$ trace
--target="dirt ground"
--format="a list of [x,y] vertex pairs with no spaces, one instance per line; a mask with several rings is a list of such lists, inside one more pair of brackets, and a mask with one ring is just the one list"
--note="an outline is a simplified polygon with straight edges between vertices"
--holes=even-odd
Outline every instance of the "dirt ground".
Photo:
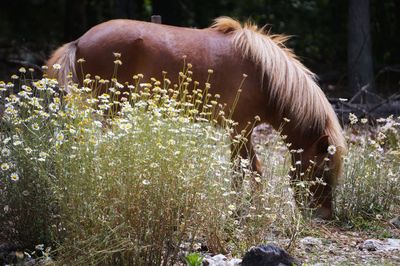
[[361,230],[353,228],[346,228],[343,226],[339,226],[332,224],[313,223],[312,227],[316,229],[309,233],[312,237],[300,238],[292,254],[298,258],[307,265],[400,265],[400,249],[388,251],[378,250],[366,250],[365,240],[372,239],[385,242],[385,239],[400,239],[400,230],[389,223],[385,222],[375,225],[371,225],[372,229]]

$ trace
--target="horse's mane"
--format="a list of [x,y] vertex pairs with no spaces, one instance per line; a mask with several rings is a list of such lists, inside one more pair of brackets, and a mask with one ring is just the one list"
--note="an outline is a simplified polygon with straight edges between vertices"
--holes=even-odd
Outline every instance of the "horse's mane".
[[[293,51],[285,46],[288,37],[283,35],[275,35],[265,32],[264,27],[258,28],[255,24],[248,22],[243,25],[239,22],[229,17],[222,17],[215,19],[211,28],[224,33],[232,35],[232,41],[235,47],[241,50],[247,58],[250,58],[256,65],[260,67],[262,84],[264,80],[267,80],[267,87],[270,98],[276,103],[281,116],[286,115],[294,121],[299,129],[304,134],[311,130],[320,134],[325,134],[329,136],[329,143],[339,148],[338,157],[344,151],[346,146],[341,127],[339,123],[336,115],[331,105],[315,81],[315,75],[300,62],[294,54]],[[341,158],[336,158],[339,162]]]

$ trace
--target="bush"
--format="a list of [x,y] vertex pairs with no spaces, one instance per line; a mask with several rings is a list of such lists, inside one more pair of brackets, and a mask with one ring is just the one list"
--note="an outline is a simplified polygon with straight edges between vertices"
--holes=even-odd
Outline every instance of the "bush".
[[400,136],[399,138],[400,119],[392,116],[372,122],[377,123],[378,127],[370,127],[367,119],[358,120],[354,115],[350,115],[351,124],[346,130],[346,134],[348,141],[348,152],[344,159],[344,171],[343,178],[337,192],[336,208],[339,218],[343,221],[352,221],[360,218],[369,219],[377,217],[380,218],[387,218],[400,211]]
[[[188,246],[190,252],[198,242],[204,243],[211,252],[227,252],[238,254],[259,243],[288,238],[290,247],[308,224],[295,205],[290,178],[290,153],[302,153],[301,149],[288,151],[283,136],[272,132],[255,142],[258,155],[266,167],[262,178],[249,169],[250,161],[239,157],[231,159],[231,145],[237,151],[246,140],[246,132],[235,133],[235,122],[225,117],[223,105],[218,103],[218,96],[209,94],[210,84],[200,85],[193,81],[189,64],[180,74],[179,83],[173,86],[165,74],[162,82],[151,78],[150,83],[143,83],[143,75],[135,75],[133,84],[121,84],[115,79],[108,81],[87,76],[82,87],[69,83],[69,95],[58,87],[57,81],[45,78],[37,81],[27,80],[24,70],[9,83],[0,82],[1,100],[5,108],[1,119],[0,150],[0,205],[4,206],[0,211],[1,237],[9,241],[14,241],[31,250],[38,244],[55,249],[53,255],[60,264],[76,265],[95,264],[143,265],[167,263],[172,264],[181,258],[179,254],[183,246]],[[399,210],[400,174],[398,118],[381,119],[377,130],[372,130],[364,123],[346,130],[350,149],[345,158],[344,176],[336,195],[336,212],[341,221],[354,221],[360,217],[368,218],[385,216]],[[300,181],[293,185],[303,191],[306,199],[313,181]],[[234,189],[238,179],[242,185],[239,190]]]
[[[2,119],[2,179],[1,201],[6,207],[1,222],[11,229],[6,234],[7,239],[18,239],[21,244],[32,248],[36,243],[56,247],[57,262],[71,264],[127,264],[146,265],[177,261],[181,244],[204,241],[212,252],[239,251],[262,241],[268,228],[264,226],[269,219],[263,206],[253,206],[255,201],[251,187],[252,173],[248,168],[248,160],[241,160],[240,170],[231,166],[230,149],[233,144],[238,149],[245,140],[245,132],[235,135],[233,143],[229,140],[234,131],[234,122],[224,117],[223,105],[218,104],[218,94],[214,97],[209,92],[210,84],[199,90],[198,83],[192,84],[188,67],[180,76],[180,83],[175,86],[165,77],[161,82],[154,79],[149,83],[141,83],[142,75],[134,76],[135,83],[122,85],[114,78],[110,83],[97,77],[90,79],[89,75],[84,81],[84,87],[69,84],[70,94],[64,94],[62,88],[58,89],[56,80],[44,78],[36,82],[16,77],[13,83],[1,84],[5,109]],[[244,179],[242,191],[233,191],[232,186],[232,177]],[[246,238],[245,232],[251,232],[251,237]]]

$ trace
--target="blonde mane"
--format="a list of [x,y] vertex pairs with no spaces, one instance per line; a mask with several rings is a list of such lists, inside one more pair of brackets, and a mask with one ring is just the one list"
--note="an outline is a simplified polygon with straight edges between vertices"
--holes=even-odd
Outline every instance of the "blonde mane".
[[276,102],[280,114],[289,116],[300,130],[304,133],[310,129],[321,134],[325,134],[329,136],[329,143],[344,151],[346,146],[341,127],[339,123],[336,115],[331,105],[315,81],[315,75],[298,60],[291,49],[289,49],[285,46],[285,42],[289,37],[282,35],[273,35],[265,31],[264,28],[258,28],[255,24],[248,22],[243,25],[239,22],[229,17],[220,17],[215,20],[211,28],[232,36],[232,41],[234,46],[242,51],[245,57],[249,58],[261,69],[261,80],[267,80],[267,87],[270,98]]

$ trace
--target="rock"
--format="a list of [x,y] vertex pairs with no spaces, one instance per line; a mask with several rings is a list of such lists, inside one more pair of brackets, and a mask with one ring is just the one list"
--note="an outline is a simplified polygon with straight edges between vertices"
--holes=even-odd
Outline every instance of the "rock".
[[321,244],[323,244],[321,239],[308,236],[300,240],[300,243],[303,249],[307,252],[311,252],[314,250],[312,249],[317,249],[323,245]]
[[310,237],[306,237],[302,239],[301,238],[300,243],[304,246],[317,247],[322,245],[322,240],[318,238]]
[[225,266],[226,264],[226,257],[224,255],[220,254],[214,256],[210,256],[208,255],[204,258],[203,262],[203,265],[218,266]]
[[274,244],[263,245],[263,244],[256,247],[252,247],[244,256],[242,261],[241,266],[267,266],[265,265],[274,266],[283,266],[302,265],[299,261],[290,256],[287,252],[282,249]]
[[242,260],[240,259],[236,259],[236,258],[229,260],[224,255],[220,254],[213,256],[206,255],[205,259],[203,261],[203,265],[216,266],[239,266]]
[[361,250],[374,251],[385,251],[400,250],[400,239],[390,239],[382,240],[372,239],[368,239],[363,242],[363,243],[359,245],[359,249]]
[[232,260],[231,258],[231,260],[227,262],[227,266],[237,266],[241,265],[242,261],[242,259],[233,258]]
[[400,229],[400,216],[398,216],[390,220],[390,223],[397,228]]

